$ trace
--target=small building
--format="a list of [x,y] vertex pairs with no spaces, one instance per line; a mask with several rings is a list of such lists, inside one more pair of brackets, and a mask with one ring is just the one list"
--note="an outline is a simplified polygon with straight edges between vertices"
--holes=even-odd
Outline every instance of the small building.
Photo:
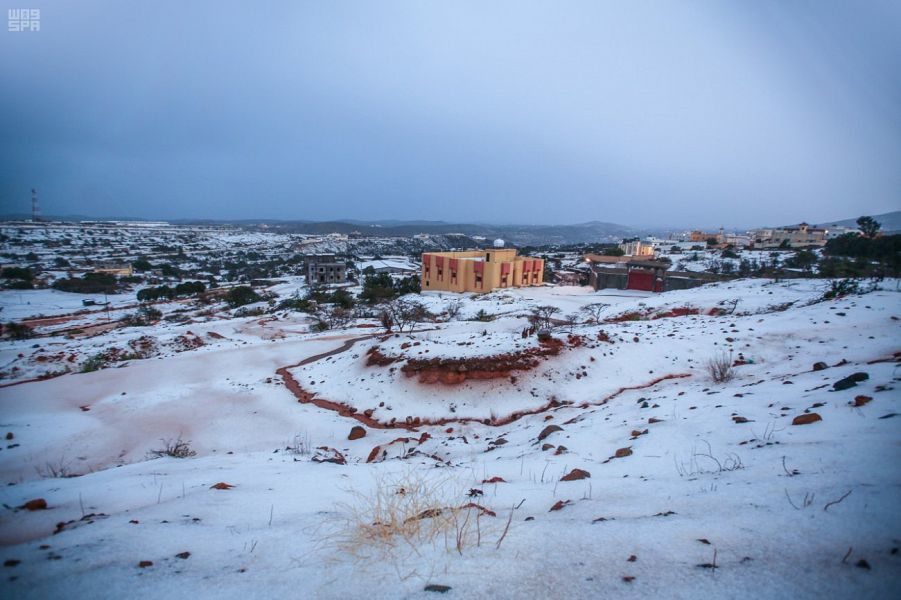
[[504,288],[542,285],[544,280],[544,263],[542,259],[518,256],[516,249],[488,249],[456,252],[422,253],[421,287],[423,291],[433,290],[455,292],[488,292],[498,288]]
[[724,238],[724,242],[725,244],[743,248],[751,246],[752,242],[751,236],[734,233],[730,234],[726,234]]
[[611,289],[646,291],[658,293],[668,291],[696,287],[711,281],[717,281],[724,278],[705,273],[673,272],[668,270],[671,265],[667,262],[648,260],[638,260],[625,257],[617,257],[625,260],[616,261],[608,260],[615,257],[589,255],[585,258],[590,266],[589,285],[596,290]]
[[720,244],[724,243],[725,235],[722,228],[717,232],[705,232],[698,230],[691,231],[688,241],[705,243],[712,238],[716,244]]
[[761,249],[773,249],[782,247],[797,248],[803,248],[813,246],[825,246],[827,239],[827,230],[823,228],[813,227],[806,223],[801,223],[796,226],[757,230],[753,232],[753,247]]
[[305,272],[307,279],[307,283],[312,287],[324,285],[343,283],[347,282],[347,271],[345,262],[339,259],[333,254],[319,254],[315,255],[310,255],[305,257]]
[[380,258],[374,258],[357,262],[356,267],[361,272],[365,272],[369,269],[378,274],[383,273],[405,276],[413,275],[420,269],[414,262],[406,257],[400,256],[387,256]]
[[129,264],[125,265],[104,265],[93,268],[93,273],[100,273],[113,275],[119,277],[128,276],[132,276],[134,272],[132,265]]
[[655,253],[655,248],[652,242],[641,241],[639,238],[634,238],[630,239],[625,239],[618,245],[625,255],[636,257],[653,257]]
[[829,227],[825,231],[825,236],[827,241],[833,239],[849,234],[862,235],[860,229],[834,225]]

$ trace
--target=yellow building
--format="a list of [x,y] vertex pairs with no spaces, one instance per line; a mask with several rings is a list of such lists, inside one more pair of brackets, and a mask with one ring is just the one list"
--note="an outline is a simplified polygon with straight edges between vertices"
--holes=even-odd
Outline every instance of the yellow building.
[[433,290],[457,292],[487,292],[501,288],[542,285],[544,270],[544,260],[535,258],[517,256],[515,249],[496,249],[426,253],[422,253],[421,287],[423,291]]
[[132,265],[128,264],[129,265],[107,265],[93,268],[93,273],[98,273],[109,274],[117,276],[132,276],[134,272]]

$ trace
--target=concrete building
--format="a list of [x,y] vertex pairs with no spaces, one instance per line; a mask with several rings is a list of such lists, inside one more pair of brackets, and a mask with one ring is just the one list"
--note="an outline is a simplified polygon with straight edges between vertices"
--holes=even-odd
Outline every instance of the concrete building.
[[96,266],[93,270],[94,273],[108,274],[121,277],[126,276],[132,276],[134,272],[132,264],[122,265],[112,265],[108,264],[106,265]]
[[698,230],[691,231],[688,241],[705,243],[711,239],[715,240],[717,245],[724,243],[725,234],[723,228],[720,228],[719,232],[705,232]]
[[632,261],[616,264],[591,262],[589,281],[589,285],[596,290],[613,289],[645,291],[659,293],[663,292],[697,287],[709,282],[723,280],[723,277],[705,273],[668,271],[669,263],[654,261]]
[[800,248],[825,245],[827,238],[827,230],[823,228],[812,227],[806,223],[802,223],[797,226],[757,230],[753,232],[754,248],[771,249],[783,247]]
[[752,240],[750,236],[734,233],[729,234],[725,234],[723,243],[737,247],[748,247],[752,244]]
[[344,283],[347,281],[346,264],[342,261],[338,260],[334,254],[321,254],[319,255],[310,255],[305,257],[305,272],[308,284],[312,287],[331,284]]
[[653,258],[655,253],[655,248],[653,242],[642,241],[638,238],[634,238],[630,239],[625,239],[619,244],[619,248],[623,251],[626,256],[639,257],[646,257]]
[[840,237],[847,234],[862,235],[860,229],[834,225],[825,230],[825,236],[827,241],[833,239]]
[[500,288],[542,285],[544,278],[544,260],[535,258],[517,256],[516,249],[489,249],[454,252],[422,253],[421,287],[423,291],[434,290],[456,292],[487,292]]

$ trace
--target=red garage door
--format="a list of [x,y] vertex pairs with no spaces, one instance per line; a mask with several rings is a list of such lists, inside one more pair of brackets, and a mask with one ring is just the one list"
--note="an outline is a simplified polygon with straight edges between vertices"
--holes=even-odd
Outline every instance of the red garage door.
[[634,290],[648,291],[650,292],[654,291],[655,280],[653,273],[634,270],[628,273],[627,289]]

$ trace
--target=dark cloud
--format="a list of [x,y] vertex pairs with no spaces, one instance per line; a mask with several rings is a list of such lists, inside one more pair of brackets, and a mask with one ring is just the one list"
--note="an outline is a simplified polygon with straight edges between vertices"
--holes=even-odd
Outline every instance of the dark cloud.
[[26,211],[30,187],[39,187],[45,212],[173,218],[396,218],[561,223],[594,219],[658,225],[748,225],[837,218],[898,209],[901,178],[901,11],[894,2],[725,2],[702,6],[678,2],[630,3],[567,2],[163,2],[32,2],[43,13],[40,33],[0,32],[0,130],[0,203],[3,212]]

